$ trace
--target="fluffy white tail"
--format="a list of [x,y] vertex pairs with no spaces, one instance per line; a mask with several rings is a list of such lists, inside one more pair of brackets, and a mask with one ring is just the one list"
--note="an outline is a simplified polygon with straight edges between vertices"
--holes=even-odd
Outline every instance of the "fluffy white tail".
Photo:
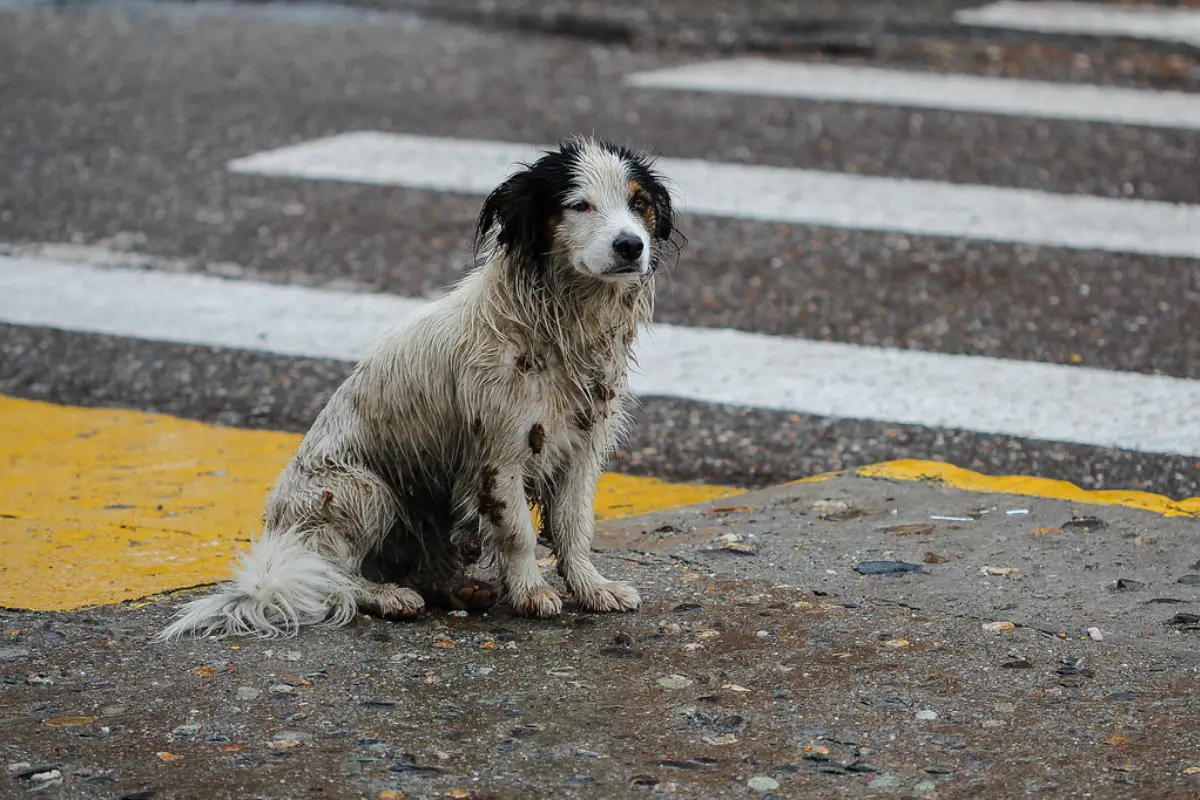
[[197,636],[255,636],[267,638],[295,636],[302,626],[341,626],[352,620],[357,610],[352,584],[347,576],[319,554],[306,547],[296,532],[267,532],[253,544],[249,553],[243,553],[232,579],[207,596],[191,601],[181,608],[174,621],[155,638],[166,642],[189,634]]

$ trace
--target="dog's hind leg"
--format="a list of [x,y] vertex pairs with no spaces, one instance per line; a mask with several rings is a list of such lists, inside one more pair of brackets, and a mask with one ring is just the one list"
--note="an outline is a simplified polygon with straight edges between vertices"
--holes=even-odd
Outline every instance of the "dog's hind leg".
[[595,529],[594,506],[595,489],[600,471],[598,459],[580,458],[571,463],[547,498],[549,531],[560,574],[583,608],[603,612],[636,610],[642,601],[635,588],[628,583],[608,580],[596,568],[591,559],[591,544]]
[[355,598],[361,611],[387,619],[408,619],[417,616],[425,606],[425,601],[422,595],[410,588],[402,587],[392,583],[377,583],[357,576],[354,580]]
[[495,605],[499,598],[499,591],[488,582],[463,575],[459,575],[436,586],[420,587],[420,593],[424,598],[428,606],[452,610],[485,611]]

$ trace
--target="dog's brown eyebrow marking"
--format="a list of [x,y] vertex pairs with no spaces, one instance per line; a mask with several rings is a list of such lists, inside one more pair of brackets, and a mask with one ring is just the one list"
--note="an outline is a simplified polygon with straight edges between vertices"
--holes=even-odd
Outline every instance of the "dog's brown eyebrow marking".
[[528,443],[531,450],[535,455],[541,453],[544,447],[546,436],[544,426],[539,423],[532,425],[528,435]]
[[503,513],[507,508],[507,504],[495,496],[498,468],[494,466],[487,466],[481,472],[481,484],[478,499],[478,511],[480,515],[485,516],[494,526],[500,526],[503,521]]
[[643,202],[643,206],[639,213],[646,224],[648,232],[653,233],[655,226],[656,214],[653,201],[648,193],[636,179],[629,179],[629,197],[631,205],[635,199],[641,199]]

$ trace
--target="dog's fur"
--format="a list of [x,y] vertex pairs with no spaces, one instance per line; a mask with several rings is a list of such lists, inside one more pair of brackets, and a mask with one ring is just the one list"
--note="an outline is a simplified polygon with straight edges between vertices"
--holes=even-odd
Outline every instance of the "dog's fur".
[[161,635],[293,635],[304,625],[344,625],[360,610],[388,617],[414,615],[427,604],[482,609],[499,599],[495,586],[465,576],[465,567],[494,579],[517,612],[546,618],[560,613],[563,603],[539,572],[529,502],[537,503],[561,577],[582,608],[598,611],[633,611],[641,602],[633,586],[604,578],[591,563],[594,492],[599,475],[628,417],[627,373],[638,329],[652,318],[654,273],[674,243],[675,223],[669,192],[646,155],[596,139],[573,139],[512,175],[485,200],[475,240],[480,265],[451,292],[382,336],[323,409],[267,499],[263,532],[235,569],[233,579],[212,594],[189,602]]

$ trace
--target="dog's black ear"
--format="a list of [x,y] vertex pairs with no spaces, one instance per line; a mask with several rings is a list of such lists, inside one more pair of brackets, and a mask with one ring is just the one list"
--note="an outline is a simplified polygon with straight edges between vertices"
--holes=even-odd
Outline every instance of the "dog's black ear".
[[649,194],[654,211],[655,224],[654,237],[659,240],[665,241],[670,239],[676,227],[674,210],[668,188],[657,178],[647,189]]
[[477,252],[488,240],[489,235],[494,229],[497,244],[519,263],[540,263],[550,249],[544,198],[538,196],[538,184],[530,170],[526,168],[510,177],[487,197],[480,212],[475,243]]

